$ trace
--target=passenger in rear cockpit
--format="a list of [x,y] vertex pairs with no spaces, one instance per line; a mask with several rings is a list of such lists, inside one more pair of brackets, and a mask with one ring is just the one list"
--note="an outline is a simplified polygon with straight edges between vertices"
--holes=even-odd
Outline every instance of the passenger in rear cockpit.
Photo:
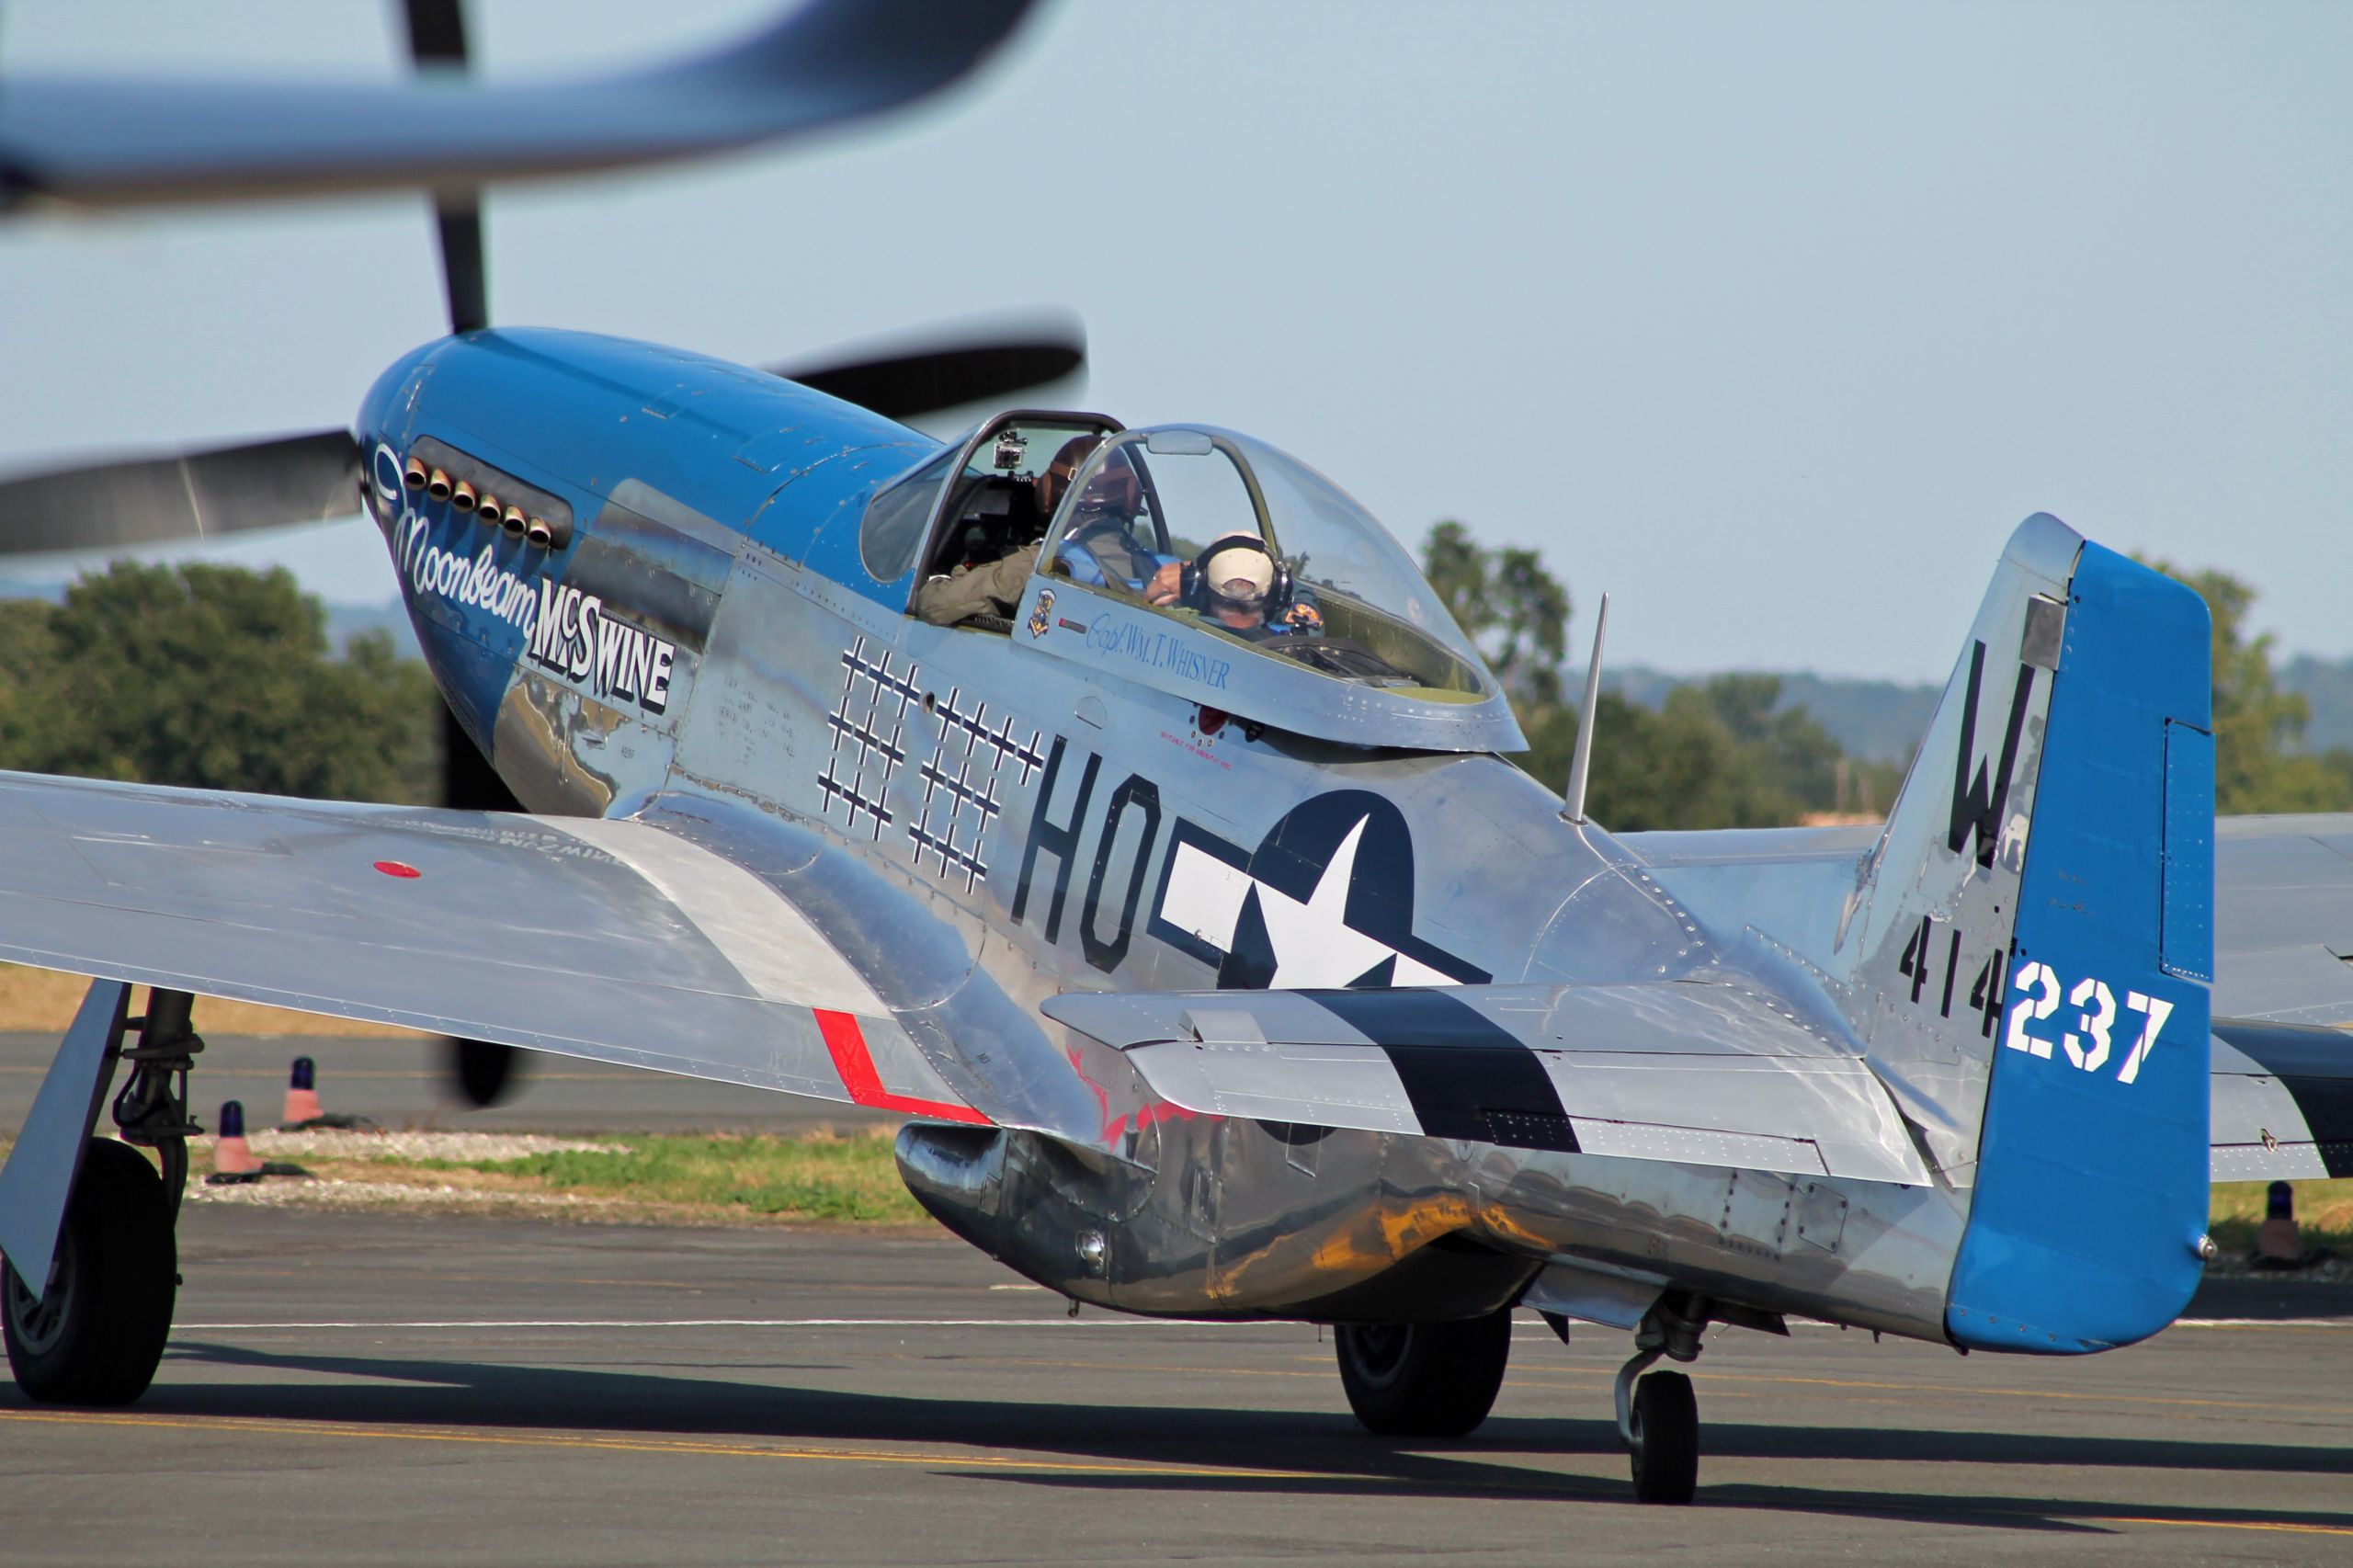
[[1313,635],[1323,631],[1323,617],[1312,602],[1299,596],[1289,572],[1256,533],[1237,528],[1221,536],[1190,565],[1172,562],[1161,567],[1146,590],[1154,603],[1177,603],[1198,611],[1205,621],[1254,642],[1290,635]]

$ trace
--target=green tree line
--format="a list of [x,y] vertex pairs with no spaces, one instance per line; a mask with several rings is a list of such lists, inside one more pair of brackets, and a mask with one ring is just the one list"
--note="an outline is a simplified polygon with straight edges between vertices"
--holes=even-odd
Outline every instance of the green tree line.
[[[330,648],[323,607],[282,570],[119,564],[74,583],[61,604],[0,600],[0,767],[319,798],[427,803],[438,790],[439,700],[425,670],[378,631]],[[1820,813],[1883,813],[1901,781],[1897,767],[1853,759],[1803,707],[1782,707],[1779,676],[1728,673],[1676,687],[1654,710],[1603,694],[1587,802],[1595,818],[1616,830],[1783,825]],[[1531,744],[1512,759],[1555,790],[1564,784],[1580,718],[1563,674],[1573,607],[1569,591],[1532,550],[1483,547],[1459,521],[1433,528],[1422,555],[1437,592],[1491,661]],[[2253,589],[2221,571],[2185,572],[2162,561],[2154,564],[2200,591],[2211,609],[2219,810],[2227,812],[2353,810],[2353,751],[2304,755],[2299,745],[2311,709],[2276,680],[2273,640],[2246,632]]]
[[212,565],[156,566],[120,562],[73,584],[60,605],[33,600],[0,601],[0,768],[327,799],[424,803],[438,795],[438,698],[421,663],[401,655],[382,631],[356,636],[340,653],[329,647],[324,607],[282,569],[262,572]]
[[[1654,710],[1604,691],[1599,699],[1587,805],[1592,817],[1616,831],[1787,825],[1812,816],[1882,814],[1892,805],[1903,769],[1852,758],[1803,707],[1782,708],[1779,676],[1726,673],[1676,687]],[[1563,679],[1572,596],[1532,550],[1482,547],[1460,521],[1436,524],[1423,545],[1424,569],[1451,613],[1487,656],[1531,745],[1511,759],[1555,790],[1565,784],[1581,716]],[[2246,633],[2245,618],[2256,594],[2247,584],[2216,570],[2188,572],[2157,561],[2154,566],[2199,591],[2212,611],[2213,713],[2217,741],[2217,810],[2223,813],[2353,810],[2353,750],[2304,756],[2298,747],[2311,711],[2306,699],[2278,686],[2272,638]]]
[[2211,617],[2212,704],[2216,750],[2217,812],[2222,814],[2353,811],[2353,752],[2341,747],[2309,756],[2300,745],[2312,715],[2308,698],[2279,687],[2274,667],[2275,641],[2271,635],[2247,636],[2245,618],[2256,596],[2251,585],[2218,570],[2186,571],[2162,560],[2145,562],[2195,589],[2207,602]]

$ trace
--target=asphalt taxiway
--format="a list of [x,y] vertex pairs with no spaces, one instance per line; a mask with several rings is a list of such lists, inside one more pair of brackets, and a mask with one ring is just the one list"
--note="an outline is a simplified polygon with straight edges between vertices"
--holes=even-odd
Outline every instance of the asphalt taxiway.
[[[387,1129],[486,1131],[804,1132],[823,1124],[839,1129],[897,1123],[896,1116],[757,1089],[540,1054],[524,1056],[514,1095],[493,1108],[476,1108],[457,1098],[440,1042],[414,1037],[383,1039],[239,1037],[209,1033],[189,1085],[198,1119],[210,1129],[223,1100],[240,1100],[249,1128],[274,1126],[279,1119],[293,1058],[312,1056],[324,1109],[369,1118]],[[21,1125],[57,1049],[56,1035],[0,1031],[0,1133],[13,1134]]]
[[944,1236],[767,1230],[689,1230],[195,1207],[183,1219],[184,1290],[172,1345],[150,1395],[122,1412],[43,1410],[0,1386],[0,1560],[11,1564],[600,1563],[1410,1561],[1570,1562],[1901,1561],[1908,1564],[2353,1561],[2353,1318],[2295,1315],[2347,1309],[2342,1292],[2225,1291],[2195,1310],[2268,1312],[2270,1321],[2177,1326],[2147,1346],[2073,1363],[1975,1356],[1808,1326],[1786,1340],[1722,1330],[1695,1369],[1705,1430],[1699,1503],[1683,1510],[1634,1506],[1606,1409],[1625,1335],[1582,1329],[1568,1348],[1528,1320],[1496,1415],[1469,1441],[1395,1446],[1355,1429],[1315,1328],[1165,1324],[1081,1313]]

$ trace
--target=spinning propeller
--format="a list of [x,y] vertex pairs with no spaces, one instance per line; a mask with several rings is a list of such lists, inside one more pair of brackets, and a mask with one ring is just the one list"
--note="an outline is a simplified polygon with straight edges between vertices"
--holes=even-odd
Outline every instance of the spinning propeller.
[[[449,322],[453,334],[481,329],[489,322],[480,197],[483,183],[612,169],[784,139],[892,111],[951,85],[995,51],[1029,7],[1030,0],[815,0],[729,49],[646,72],[560,85],[488,89],[466,81],[467,50],[460,0],[404,0],[414,79],[333,87],[19,78],[0,90],[0,212],[48,203],[98,207],[311,195],[421,186],[434,193]],[[189,451],[135,455],[0,480],[0,555],[137,546],[352,516],[361,467],[356,438],[340,428]],[[775,372],[898,419],[1012,394],[1072,373],[1085,362],[1084,335],[1074,319],[1063,316],[948,327],[884,353],[773,367]]]
[[[484,184],[613,169],[787,139],[891,112],[951,85],[998,49],[1029,8],[1032,0],[814,0],[728,49],[639,73],[560,85],[485,88],[471,82],[461,0],[404,0],[414,75],[402,83],[320,85],[18,78],[0,90],[0,214],[50,204],[105,208],[423,187],[433,194],[449,331],[464,335],[490,324],[480,197]],[[335,428],[201,449],[125,457],[0,480],[0,554],[139,547],[355,514],[362,455],[350,430]],[[1000,400],[1073,373],[1085,363],[1085,334],[1074,317],[1059,315],[947,328],[861,355],[770,368],[778,374],[902,420],[965,403]],[[466,810],[523,809],[445,708],[443,802]],[[466,1097],[486,1106],[505,1092],[514,1062],[507,1047],[453,1040],[453,1077]]]

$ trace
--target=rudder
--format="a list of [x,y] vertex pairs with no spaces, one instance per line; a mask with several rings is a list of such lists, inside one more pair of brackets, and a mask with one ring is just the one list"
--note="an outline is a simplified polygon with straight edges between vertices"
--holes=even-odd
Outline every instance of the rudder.
[[2084,543],[2068,586],[2063,641],[2050,699],[2031,835],[2027,842],[2002,1015],[1984,1113],[1974,1198],[1948,1295],[1947,1332],[1962,1346],[2049,1353],[2096,1351],[2143,1338],[2171,1323],[2199,1282],[2209,1193],[2209,995],[2211,969],[2213,778],[2208,608],[2193,590],[2096,544]]

